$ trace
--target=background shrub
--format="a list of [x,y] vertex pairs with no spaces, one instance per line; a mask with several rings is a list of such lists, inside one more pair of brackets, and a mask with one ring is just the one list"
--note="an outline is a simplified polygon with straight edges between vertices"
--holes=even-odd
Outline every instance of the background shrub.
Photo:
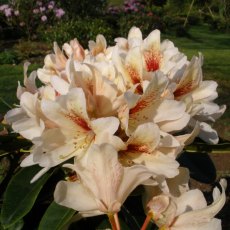
[[18,30],[23,35],[30,39],[36,38],[36,32],[37,28],[42,26],[44,30],[48,23],[50,25],[60,20],[65,14],[65,11],[60,7],[58,3],[54,1],[42,0],[14,0],[16,1],[11,1],[7,4],[0,5],[0,19],[4,24],[3,28],[8,26],[11,28],[16,29],[16,33]]
[[221,32],[227,31],[225,32],[229,31],[230,22],[230,18],[226,19],[221,17],[216,17],[214,18],[213,19],[211,25],[210,23],[210,28],[214,30],[223,31]]
[[17,54],[14,50],[5,50],[1,52],[0,53],[0,64],[17,64],[19,61]]
[[72,18],[77,16],[81,16],[86,17],[84,16],[96,17],[105,13],[107,5],[107,1],[105,0],[67,0],[63,1],[59,1],[62,8],[67,12],[68,12],[69,17]]
[[30,59],[30,60],[34,58],[35,59],[40,59],[42,60],[45,55],[49,53],[52,48],[52,44],[48,44],[39,42],[31,41],[19,41],[19,42],[15,44],[13,48],[16,54],[19,61],[27,60]]
[[163,22],[160,18],[160,17],[153,15],[139,15],[131,14],[133,15],[128,14],[127,15],[121,16],[118,23],[119,23],[120,26],[119,31],[119,36],[122,36],[126,37],[130,28],[133,26],[139,27],[141,30],[144,36],[147,36],[151,31],[155,29],[159,29],[163,31],[165,28],[165,26]]
[[83,18],[78,17],[72,20],[64,21],[56,25],[49,28],[48,30],[44,31],[43,30],[39,31],[39,37],[44,41],[51,43],[53,43],[53,41],[57,41],[59,44],[63,44],[65,42],[72,40],[73,38],[77,38],[81,44],[85,47],[89,46],[88,45],[88,41],[91,40],[95,40],[97,34],[103,34],[108,42],[108,43],[112,44],[113,43],[114,33],[115,32],[109,25],[105,20],[101,19]]

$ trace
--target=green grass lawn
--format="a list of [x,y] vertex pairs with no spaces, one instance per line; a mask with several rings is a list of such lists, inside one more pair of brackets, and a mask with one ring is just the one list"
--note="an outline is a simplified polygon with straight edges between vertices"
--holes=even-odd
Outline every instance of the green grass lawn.
[[[23,72],[23,65],[0,65],[0,114],[4,114],[9,109],[8,105],[12,107],[14,103],[18,103],[18,101],[16,95],[16,90],[18,85],[18,81],[20,81],[22,86],[23,84],[23,77],[24,79]],[[29,67],[30,71],[37,69],[40,65],[34,64]]]
[[[230,108],[230,79],[229,75],[230,69],[230,34],[227,34],[210,31],[206,26],[192,27],[189,32],[191,36],[190,38],[180,37],[174,37],[176,36],[162,34],[162,37],[172,40],[179,49],[186,54],[190,58],[194,55],[198,55],[198,52],[201,52],[204,56],[204,64],[203,69],[204,75],[204,79],[211,79],[217,81],[219,85],[218,90],[219,94],[219,98],[217,100],[218,104],[225,104]],[[22,65],[0,65],[0,98],[9,104],[17,103],[16,92],[18,81],[23,81],[23,69]],[[215,126],[219,132],[220,136],[230,140],[230,109],[227,109],[226,113],[223,116],[215,125]],[[0,114],[4,114],[9,108],[0,100]],[[30,70],[38,68],[38,65],[34,64],[35,65],[30,66]]]
[[16,66],[12,65],[1,65],[0,68],[0,100],[1,98],[0,105],[0,113],[3,114],[6,110],[7,112],[8,107],[4,104],[2,100],[11,105],[15,102],[17,101],[15,91],[17,87],[18,81],[22,81],[23,79],[23,67],[20,65]]

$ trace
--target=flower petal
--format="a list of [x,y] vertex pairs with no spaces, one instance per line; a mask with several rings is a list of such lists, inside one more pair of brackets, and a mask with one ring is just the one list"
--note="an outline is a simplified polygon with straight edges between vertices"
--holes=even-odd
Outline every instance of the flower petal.
[[192,190],[191,190],[184,193],[179,197],[178,197],[176,201],[177,205],[177,216],[181,215],[183,213],[187,212],[204,208],[207,206],[207,203],[202,192],[200,190],[196,189]]
[[93,196],[90,192],[90,191],[85,188],[81,183],[77,182],[70,182],[60,181],[57,185],[54,192],[54,198],[55,202],[59,204],[75,210],[78,211],[82,212],[91,210],[92,211],[97,210],[97,205],[95,200]]
[[152,154],[144,154],[146,153],[140,154],[129,154],[132,156],[132,160],[137,164],[143,164],[152,172],[156,175],[162,175],[168,178],[171,178],[176,176],[179,172],[178,170],[179,164],[177,161],[172,158],[165,155],[159,152]]
[[167,132],[172,132],[179,131],[186,127],[190,119],[190,115],[186,113],[184,113],[182,117],[176,120],[168,121],[166,121],[158,123],[159,126],[162,131]]
[[132,49],[127,53],[127,55],[125,61],[125,68],[128,74],[129,81],[134,85],[139,83],[142,82],[143,69],[142,62],[142,58],[141,54],[140,47],[136,47]]
[[199,137],[206,142],[212,144],[217,144],[219,140],[217,132],[213,129],[212,129],[210,125],[204,122],[201,122],[200,125],[200,130]]
[[31,180],[30,183],[34,183],[36,181],[47,172],[50,168],[48,167],[44,167],[46,168],[42,168]]
[[124,168],[124,172],[123,176],[118,192],[118,196],[120,200],[121,203],[123,203],[132,191],[139,185],[143,183],[148,179],[153,176],[154,176],[154,174],[148,170],[145,166],[141,165],[135,165],[130,167]]
[[167,179],[167,184],[171,195],[175,197],[178,197],[185,192],[187,192],[189,189],[188,182],[189,184],[189,170],[187,168],[179,167],[179,173],[176,177]]
[[220,196],[210,205],[206,207],[197,210],[189,211],[184,213],[179,216],[178,217],[174,223],[174,226],[192,225],[204,224],[210,222],[215,215],[219,212],[224,205],[226,200],[226,197],[224,189],[225,189],[221,182],[222,192]]
[[193,57],[191,61],[185,70],[182,77],[180,81],[174,94],[176,98],[179,98],[187,94],[188,94],[198,87],[199,84],[202,80],[201,58]]
[[69,84],[64,80],[61,78],[57,76],[52,76],[50,81],[52,86],[53,86],[53,87],[60,95],[64,95],[68,93],[69,88]]
[[[184,115],[185,111],[186,108],[184,103],[172,100],[165,100],[160,103],[156,109],[154,116],[154,121],[155,123],[167,121],[171,121],[176,120],[180,118]],[[165,112],[166,111],[168,112]]]
[[99,118],[92,121],[91,122],[91,126],[96,135],[97,135],[104,132],[105,133],[114,134],[117,130],[119,126],[119,120],[115,117],[106,117],[102,118]]
[[13,130],[19,133],[24,137],[27,139],[32,140],[33,138],[41,136],[41,135],[45,128],[44,123],[42,120],[38,120],[34,118],[25,118],[20,120],[19,120],[13,123],[12,126]]
[[[160,141],[160,131],[158,126],[153,123],[145,123],[140,125],[139,125],[136,130],[132,133],[128,141],[127,140],[128,145],[128,149],[129,149],[129,145],[132,146],[146,147],[146,153],[151,153],[156,148]],[[140,154],[142,154],[141,151]]]
[[197,89],[192,92],[192,96],[194,101],[201,101],[199,100],[206,101],[210,101],[216,99],[218,95],[216,91],[217,85],[218,84],[214,81],[202,81]]
[[187,225],[179,226],[175,225],[175,228],[174,226],[170,227],[170,230],[220,230],[222,229],[221,224],[221,220],[215,218],[210,221],[211,222],[205,223],[200,223],[196,224],[196,223]]

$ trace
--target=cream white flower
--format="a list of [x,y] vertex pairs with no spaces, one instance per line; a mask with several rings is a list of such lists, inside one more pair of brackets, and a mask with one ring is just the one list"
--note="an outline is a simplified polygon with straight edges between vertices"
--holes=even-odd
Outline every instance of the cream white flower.
[[71,57],[73,57],[74,60],[81,62],[84,60],[85,56],[85,51],[84,49],[80,44],[76,38],[72,40],[71,39],[70,43],[65,43],[63,46],[63,50],[64,50],[66,55],[70,58]]
[[183,148],[177,140],[171,135],[162,132],[156,124],[150,122],[139,125],[135,131],[130,136],[126,143],[126,149],[119,152],[120,161],[124,164],[132,165],[133,164],[143,164],[151,171],[156,175],[163,176],[168,178],[175,177],[178,173],[178,168],[179,164],[175,159],[177,155]]
[[43,68],[39,68],[37,71],[38,78],[42,81],[40,82],[46,83],[44,84],[50,83],[50,80],[52,76],[60,76],[64,75],[65,78],[65,74],[64,72],[67,59],[65,55],[63,53],[58,46],[56,42],[54,44],[54,54],[48,54],[45,58],[44,62],[44,66]]
[[17,98],[20,99],[21,95],[25,92],[26,92],[26,91],[31,93],[34,94],[38,92],[38,88],[36,86],[35,80],[37,76],[36,71],[33,71],[28,78],[27,73],[28,67],[30,64],[29,62],[25,62],[24,65],[24,79],[23,84],[24,82],[24,87],[20,85],[20,82],[18,82],[17,94]]
[[105,52],[107,47],[107,43],[105,37],[103,35],[99,34],[96,38],[96,42],[95,42],[91,40],[89,42],[89,49],[92,56],[96,56],[101,53],[104,53]]
[[[70,75],[74,76],[69,87],[72,88],[79,87],[83,89],[85,94],[87,105],[87,109],[89,114],[93,117],[101,117],[112,116],[117,115],[117,111],[120,106],[124,103],[123,95],[122,93],[112,79],[107,79],[110,77],[106,74],[113,72],[113,68],[111,71],[109,70],[110,66],[108,63],[103,62],[99,71],[97,64],[96,67],[90,64],[84,64],[80,66],[81,70],[80,71],[76,71],[74,63],[69,63],[69,67]],[[65,90],[68,91],[68,89]]]
[[[22,168],[37,164],[43,168],[34,176],[31,182],[35,181],[51,168],[61,164],[68,160],[75,162],[64,166],[76,171],[76,181],[60,181],[56,187],[54,197],[56,202],[64,206],[72,208],[84,217],[105,214],[115,216],[130,193],[140,184],[144,184],[145,192],[143,199],[146,210],[161,230],[166,229],[174,230],[201,229],[220,229],[220,222],[213,217],[222,207],[225,201],[224,182],[221,181],[222,191],[214,189],[214,203],[208,206],[201,191],[188,189],[188,170],[180,168],[176,158],[186,144],[190,144],[199,133],[200,137],[211,143],[217,143],[217,133],[211,127],[209,122],[214,122],[225,111],[225,106],[219,106],[212,101],[218,96],[216,90],[217,84],[213,81],[204,81],[202,74],[202,56],[195,57],[189,62],[184,54],[180,53],[173,43],[167,40],[160,42],[160,31],[154,30],[144,40],[139,28],[134,27],[129,31],[128,38],[116,38],[116,46],[108,47],[104,35],[98,35],[95,41],[89,41],[89,49],[84,49],[76,39],[64,44],[61,50],[54,42],[54,53],[46,56],[43,67],[27,76],[28,63],[24,67],[24,86],[18,85],[17,95],[21,105],[6,114],[5,118],[14,130],[33,143],[30,153],[21,163]],[[42,83],[42,87],[36,87],[35,80],[37,76]]]
[[100,34],[99,33],[96,37],[96,41],[90,40],[88,43],[89,48],[89,52],[87,54],[87,50],[85,50],[86,54],[86,59],[91,60],[98,62],[107,60],[111,60],[112,53],[113,49],[113,47],[107,47],[107,42],[104,36]]
[[91,120],[88,116],[86,108],[86,103],[83,90],[79,88],[74,88],[67,95],[59,97],[56,101],[42,100],[41,105],[41,110],[50,121],[56,125],[48,129],[39,137],[33,140],[34,145],[29,156],[22,161],[21,165],[24,167],[33,164],[39,164],[40,166],[49,168],[57,165],[75,156],[79,158],[82,157],[92,143],[103,143],[103,141],[111,142],[115,145],[122,145],[122,141],[117,137],[113,137],[113,134],[117,131],[119,124],[118,118],[112,117],[108,117]]
[[45,128],[45,121],[42,114],[40,110],[40,101],[38,98],[38,93],[34,94],[32,94],[28,92],[24,92],[20,97],[20,107],[11,110],[6,113],[5,118],[7,122],[7,123],[11,124],[14,131],[21,134],[21,135],[27,139],[31,140],[36,137],[40,137],[42,134]]
[[131,88],[136,87],[136,90],[140,95],[143,91],[143,80],[148,79],[147,75],[145,78],[144,73],[144,67],[142,61],[142,56],[141,52],[140,47],[135,47],[131,49],[124,55],[125,54],[118,49],[119,48],[115,48],[114,47],[112,59],[113,57],[113,62],[115,65],[118,71],[122,76],[125,85],[125,89],[127,90]]
[[152,80],[145,87],[143,95],[138,95],[128,91],[124,96],[127,104],[120,107],[119,111],[118,116],[121,122],[122,127],[126,132],[128,136],[136,129],[138,125],[148,122],[154,122],[159,126],[162,131],[167,132],[178,131],[183,129],[187,124],[191,117],[185,112],[186,108],[184,102],[178,102],[174,100],[169,100],[162,97],[162,95],[168,83],[168,79],[160,72],[156,72]]
[[169,78],[180,68],[187,63],[187,59],[185,55],[179,52],[172,42],[168,40],[164,40],[161,44],[160,37],[160,31],[156,30],[152,31],[143,41],[142,34],[140,29],[136,27],[132,27],[129,32],[127,39],[123,38],[116,38],[117,46],[122,50],[128,52],[135,47],[140,47],[142,55],[142,59],[145,71],[152,72],[157,70],[161,70],[165,74],[167,74]]
[[58,183],[54,193],[54,199],[59,204],[73,209],[79,211],[79,214],[83,216],[91,216],[105,214],[112,215],[120,211],[121,206],[128,196],[137,186],[145,181],[153,175],[144,166],[138,165],[130,167],[123,167],[118,161],[117,151],[109,144],[103,144],[99,146],[95,145],[91,146],[88,153],[90,156],[87,162],[87,166],[83,169],[78,165],[76,160],[75,165],[64,165],[76,171],[79,180],[72,182],[62,181]]
[[203,58],[201,55],[198,57],[193,57],[191,61],[188,65],[184,67],[184,71],[176,73],[173,80],[178,83],[177,84],[174,94],[176,100],[184,101],[187,106],[187,112],[191,115],[192,119],[190,121],[189,125],[193,127],[196,121],[200,121],[200,132],[199,136],[204,140],[209,143],[216,144],[218,141],[218,136],[215,130],[213,130],[209,124],[204,122],[207,121],[213,122],[217,119],[225,112],[226,106],[219,106],[212,102],[217,96],[216,87],[217,89],[217,83],[213,81],[203,81],[202,70],[202,66]]
[[214,188],[213,195],[214,202],[210,205],[207,205],[207,203],[202,192],[197,189],[185,191],[178,196],[173,196],[169,194],[163,194],[157,195],[152,198],[147,205],[148,213],[152,218],[158,227],[162,230],[184,230],[188,229],[195,230],[207,229],[213,230],[217,230],[221,229],[221,220],[214,218],[216,214],[220,211],[224,204],[226,199],[225,191],[226,185],[226,180],[222,179],[220,182],[221,188],[221,193],[218,188]]

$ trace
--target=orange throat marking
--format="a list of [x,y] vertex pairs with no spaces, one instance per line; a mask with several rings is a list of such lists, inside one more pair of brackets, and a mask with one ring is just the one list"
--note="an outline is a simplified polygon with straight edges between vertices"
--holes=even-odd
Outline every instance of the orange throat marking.
[[128,147],[128,151],[134,152],[145,153],[149,153],[149,149],[147,145],[141,145],[129,144]]
[[184,95],[188,93],[192,90],[193,86],[193,82],[191,81],[187,83],[188,84],[183,85],[174,92],[174,96],[177,97],[183,96]]
[[158,70],[160,68],[161,54],[160,56],[159,52],[152,52],[148,51],[144,53],[144,57],[146,65],[147,71],[149,72]]
[[76,115],[72,114],[67,114],[66,117],[67,117],[76,124],[82,128],[87,131],[91,131],[91,128],[89,127],[87,122],[82,118]]
[[140,76],[135,68],[131,66],[128,66],[126,67],[129,75],[133,84],[141,83],[140,82]]

